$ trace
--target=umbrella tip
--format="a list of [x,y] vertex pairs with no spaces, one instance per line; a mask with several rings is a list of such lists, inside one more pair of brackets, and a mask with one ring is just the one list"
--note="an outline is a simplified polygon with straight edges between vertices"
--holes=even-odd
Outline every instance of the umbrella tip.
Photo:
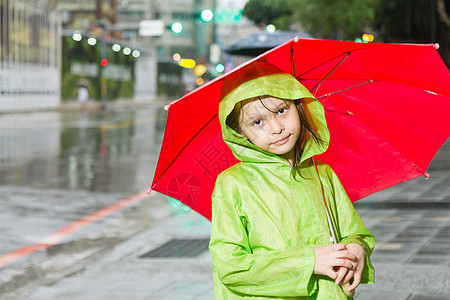
[[425,180],[428,180],[430,178],[430,174],[428,173],[424,173]]
[[150,188],[146,191],[148,195],[150,195],[152,190],[151,188]]
[[299,37],[297,35],[294,39],[294,42],[298,42],[299,41]]
[[435,43],[434,45],[433,43],[433,47],[436,49],[439,49],[440,47],[439,43]]
[[168,105],[166,105],[164,106],[164,110],[168,111],[170,107],[169,103]]

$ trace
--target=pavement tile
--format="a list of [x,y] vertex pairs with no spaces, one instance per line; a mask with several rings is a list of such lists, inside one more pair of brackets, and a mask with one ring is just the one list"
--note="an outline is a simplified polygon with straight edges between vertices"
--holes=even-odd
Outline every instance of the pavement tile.
[[436,264],[438,265],[443,263],[443,259],[440,258],[430,257],[415,256],[411,258],[407,263],[414,264],[423,264],[432,265]]
[[177,300],[181,299],[192,300],[196,300],[200,297],[204,297],[206,295],[211,295],[211,286],[209,283],[189,282],[177,282],[164,289],[157,293],[148,296],[152,297],[146,299],[170,299]]
[[364,291],[355,295],[354,299],[357,300],[378,300],[382,299],[391,300],[409,300],[410,293],[406,292],[380,292]]
[[410,300],[449,300],[450,298],[450,294],[446,294],[448,295],[414,295],[407,299]]

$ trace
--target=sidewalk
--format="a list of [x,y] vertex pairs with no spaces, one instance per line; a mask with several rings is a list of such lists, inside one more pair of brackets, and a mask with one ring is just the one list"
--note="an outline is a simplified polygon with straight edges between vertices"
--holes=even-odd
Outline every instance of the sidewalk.
[[[124,299],[187,300],[213,300],[212,265],[207,245],[210,233],[210,224],[208,220],[182,206],[171,205],[165,196],[155,192],[148,197],[100,221],[92,223],[60,243],[44,251],[39,251],[0,270],[0,299],[9,299],[120,300]],[[359,286],[355,299],[362,300],[384,299],[389,300],[431,300],[450,299],[450,163],[450,144],[446,143],[434,160],[429,171],[431,179],[417,178],[379,192],[355,203],[355,207],[366,225],[376,237],[376,246],[371,258],[376,271],[376,284]],[[168,242],[179,243],[156,253],[152,252]],[[170,254],[174,257],[153,257],[163,254]]]
[[[427,299],[450,299],[450,202],[450,171],[433,171],[433,180],[416,179],[383,191],[356,203],[355,206],[366,224],[376,237],[377,243],[372,259],[376,272],[376,284],[369,286],[363,285],[359,287],[355,298],[359,300],[380,299],[410,300]],[[210,222],[194,212],[170,208],[173,214],[167,215],[168,207],[160,207],[168,217],[164,220],[154,224],[147,229],[117,244],[114,248],[92,260],[80,260],[79,264],[85,265],[59,278],[45,278],[45,273],[39,284],[25,286],[1,298],[4,299],[91,299],[95,300],[136,299],[213,300],[212,267],[209,253],[203,243],[200,255],[195,257],[141,257],[145,254],[174,239],[209,239]],[[150,196],[133,210],[154,210],[152,203],[158,197],[165,197],[157,194]],[[427,203],[429,208],[424,208],[417,204],[419,200]],[[50,264],[50,260],[44,263]]]

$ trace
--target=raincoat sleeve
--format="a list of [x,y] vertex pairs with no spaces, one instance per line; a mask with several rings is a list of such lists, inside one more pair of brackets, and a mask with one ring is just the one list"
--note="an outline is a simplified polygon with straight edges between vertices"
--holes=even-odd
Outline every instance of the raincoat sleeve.
[[212,227],[210,247],[214,270],[222,284],[234,293],[242,295],[287,297],[306,296],[314,294],[317,284],[317,277],[313,275],[314,265],[314,247],[293,247],[282,250],[275,250],[259,251],[256,255],[250,247],[248,233],[249,229],[247,217],[241,210],[237,195],[232,193],[224,194],[225,190],[232,191],[237,182],[231,183],[219,177],[214,190],[212,202]]
[[374,237],[364,224],[354,207],[339,179],[333,170],[328,165],[327,172],[331,185],[331,192],[335,203],[331,203],[335,223],[339,241],[344,244],[356,243],[364,248],[366,255],[364,269],[362,274],[361,283],[366,284],[370,284],[374,283],[374,269],[370,261],[370,256],[375,245],[375,241]]

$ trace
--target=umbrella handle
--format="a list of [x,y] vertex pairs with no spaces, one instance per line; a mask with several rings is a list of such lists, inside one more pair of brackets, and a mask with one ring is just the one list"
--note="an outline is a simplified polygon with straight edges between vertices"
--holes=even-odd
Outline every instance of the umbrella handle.
[[[336,244],[337,240],[332,222],[329,213],[326,202],[323,186],[321,181],[320,178],[318,170],[314,157],[312,157],[312,160],[316,170],[318,177],[320,183],[322,188],[322,194],[325,206],[325,210],[329,227],[332,240],[333,243]],[[349,297],[353,297],[355,293],[355,291],[354,290],[350,291],[348,289],[350,285],[349,281],[346,283],[341,285],[342,288],[345,294]]]
[[353,297],[355,293],[355,291],[354,290],[350,291],[348,289],[350,285],[350,283],[348,282],[346,283],[341,285],[342,288],[345,294],[349,297]]

